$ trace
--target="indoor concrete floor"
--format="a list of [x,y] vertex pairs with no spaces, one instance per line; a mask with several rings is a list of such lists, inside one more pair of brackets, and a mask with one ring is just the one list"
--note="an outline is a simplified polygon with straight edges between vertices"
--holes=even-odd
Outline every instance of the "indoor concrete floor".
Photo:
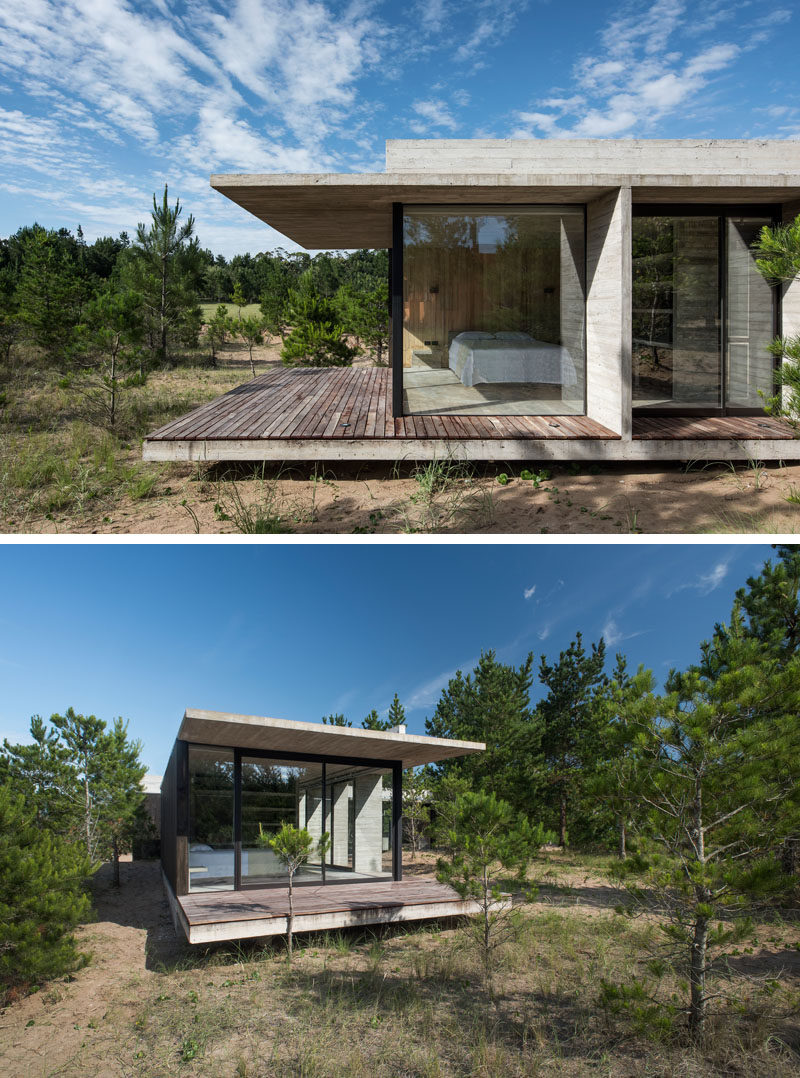
[[408,415],[583,415],[583,400],[562,400],[561,387],[557,385],[524,383],[482,383],[473,387],[464,386],[454,372],[448,368],[432,368],[425,365],[404,368],[404,413]]

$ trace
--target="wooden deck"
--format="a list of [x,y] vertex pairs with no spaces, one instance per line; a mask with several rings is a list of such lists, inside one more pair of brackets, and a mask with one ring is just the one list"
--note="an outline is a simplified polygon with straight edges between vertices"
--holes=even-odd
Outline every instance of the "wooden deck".
[[[345,927],[471,914],[479,911],[476,903],[464,900],[452,889],[433,880],[405,880],[304,886],[296,888],[294,895],[294,930],[298,932],[326,930]],[[288,895],[285,888],[272,887],[242,891],[202,892],[175,898],[166,884],[175,917],[191,944],[283,934],[287,931]]]
[[703,418],[661,416],[657,417],[633,417],[633,439],[646,441],[651,440],[793,440],[794,432],[785,422],[768,416],[744,417],[713,417]]
[[361,369],[343,368],[273,369],[147,436],[147,441],[279,439],[418,439],[427,438],[451,440],[519,438],[600,439],[617,437],[611,430],[583,416],[408,416],[393,419],[391,404],[391,371],[386,368]]
[[225,460],[376,460],[397,461],[441,458],[449,454],[462,459],[508,461],[706,459],[800,459],[800,441],[785,423],[767,417],[687,418],[667,416],[634,418],[632,433],[624,437],[586,416],[436,415],[392,417],[391,372],[388,368],[278,368],[267,372],[149,434],[142,445],[144,460],[220,461]]

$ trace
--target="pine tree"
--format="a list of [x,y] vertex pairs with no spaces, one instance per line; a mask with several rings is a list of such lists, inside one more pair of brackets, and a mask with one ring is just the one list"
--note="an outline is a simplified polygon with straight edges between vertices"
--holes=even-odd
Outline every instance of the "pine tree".
[[0,781],[9,782],[14,790],[24,796],[26,805],[33,813],[37,826],[47,828],[54,834],[72,840],[77,836],[78,828],[76,809],[80,793],[79,777],[70,752],[63,743],[57,730],[49,728],[39,715],[32,717],[30,724],[30,742],[13,746],[5,739],[0,757]]
[[391,729],[392,725],[390,721],[380,719],[379,715],[376,709],[372,709],[368,715],[362,721],[362,728],[380,731],[387,731]]
[[[776,286],[800,279],[800,215],[791,222],[762,227],[758,241],[752,246],[756,255],[756,266],[767,281]],[[767,413],[782,415],[796,428],[800,425],[800,334],[789,337],[775,337],[768,349],[781,363],[774,375],[778,391],[765,401]],[[786,391],[781,395],[780,386]]]
[[428,777],[425,770],[410,768],[404,772],[402,790],[403,822],[408,831],[413,858],[418,850],[421,831],[430,818],[430,792],[428,788]]
[[530,770],[524,761],[529,744],[522,751],[523,734],[531,731],[530,693],[532,682],[533,655],[529,654],[518,668],[499,663],[493,650],[482,653],[476,669],[466,677],[459,670],[442,693],[433,716],[425,722],[426,733],[431,736],[485,742],[486,752],[451,761],[446,760],[434,765],[433,774],[435,779],[455,771],[469,778],[473,789],[490,790],[507,798],[516,808],[529,811],[531,803]]
[[141,222],[137,227],[136,241],[126,254],[123,278],[128,285],[142,296],[152,355],[161,363],[170,362],[176,348],[196,344],[201,321],[196,292],[202,270],[199,246],[194,236],[194,219],[191,214],[183,224],[178,224],[182,209],[179,199],[171,209],[168,202],[168,189],[165,183],[162,203],[158,204],[154,193],[150,227]]
[[476,935],[482,958],[485,985],[490,999],[494,996],[495,957],[499,946],[504,942],[512,925],[509,915],[511,910],[501,905],[502,894],[493,877],[499,869],[514,873],[519,886],[524,886],[528,867],[546,836],[540,825],[533,827],[523,815],[517,814],[509,804],[486,792],[468,792],[461,795],[456,803],[447,843],[454,853],[451,860],[440,858],[437,862],[437,879],[451,886],[465,899],[471,899],[480,904],[480,919]]
[[31,341],[42,350],[46,357],[63,370],[67,370],[76,326],[80,320],[83,307],[90,294],[88,283],[80,277],[76,266],[59,234],[34,226],[25,237],[23,244],[23,264],[16,299],[19,320]]
[[674,958],[686,972],[691,994],[686,1008],[691,1035],[701,1042],[706,1031],[710,953],[721,951],[748,930],[747,922],[729,925],[787,885],[773,854],[777,843],[796,830],[800,816],[800,730],[796,717],[800,707],[800,655],[783,662],[767,644],[751,634],[737,606],[728,624],[719,627],[711,641],[702,646],[702,660],[683,673],[672,671],[666,682],[667,693],[651,720],[640,723],[638,793],[646,814],[639,827],[640,856],[628,862],[630,870],[647,875],[629,886],[640,907],[669,914],[664,930]]
[[113,866],[113,884],[120,887],[120,854],[130,852],[135,835],[146,824],[143,818],[145,799],[142,783],[147,768],[140,760],[142,746],[140,741],[130,741],[127,735],[128,724],[118,717],[109,731],[105,752],[106,762],[102,778],[104,788],[98,796],[101,828],[110,841]]
[[616,667],[605,697],[605,704],[608,712],[595,774],[589,778],[586,790],[588,800],[611,812],[616,823],[618,838],[618,855],[621,861],[626,859],[628,833],[633,822],[639,820],[641,813],[641,803],[638,786],[639,754],[640,748],[639,729],[653,718],[658,702],[654,695],[655,681],[651,671],[641,666],[633,676],[628,673],[624,657],[618,654]]
[[599,756],[602,718],[601,697],[607,683],[604,677],[605,646],[603,641],[591,645],[591,654],[586,654],[580,632],[566,651],[562,651],[557,662],[549,664],[544,656],[540,659],[540,680],[549,691],[536,708],[536,718],[541,756],[541,775],[543,791],[557,812],[559,845],[566,846],[571,805],[579,800],[583,787]]
[[24,795],[14,791],[11,781],[0,784],[0,985],[3,991],[2,1003],[9,1001],[12,992],[20,992],[43,979],[61,975],[81,965],[87,959],[77,951],[72,929],[90,916],[91,905],[83,887],[90,870],[88,859],[78,846],[66,840],[41,823],[35,806],[27,803]]
[[352,722],[340,713],[322,716],[322,723],[328,725],[343,727],[352,727]]
[[221,303],[217,308],[215,314],[207,324],[207,338],[211,351],[212,366],[216,367],[217,352],[225,343],[229,335],[235,333],[235,324],[228,314],[228,308]]
[[406,722],[405,710],[400,701],[396,692],[387,714],[388,728],[403,726]]
[[252,377],[256,378],[256,372],[252,354],[254,346],[263,343],[265,327],[264,320],[256,316],[241,318],[235,323],[235,333],[244,340],[248,347],[249,360],[251,368]]
[[[68,383],[83,394],[91,409],[90,415],[114,430],[117,421],[120,397],[125,388],[140,384],[144,374],[142,345],[145,332],[141,299],[137,294],[129,291],[121,293],[106,289],[86,305],[81,323],[77,327],[72,353],[79,374]],[[139,376],[131,375],[131,368],[139,367]]]

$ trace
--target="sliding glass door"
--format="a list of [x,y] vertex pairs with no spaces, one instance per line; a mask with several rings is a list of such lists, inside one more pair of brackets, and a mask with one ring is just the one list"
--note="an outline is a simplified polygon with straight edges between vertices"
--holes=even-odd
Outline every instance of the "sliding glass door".
[[773,360],[766,348],[775,332],[775,292],[759,275],[751,247],[762,226],[771,222],[770,216],[729,216],[717,213],[639,214],[633,220],[632,338],[633,407],[639,412],[712,415],[733,412],[758,412],[764,407],[761,394],[769,395],[773,388]]

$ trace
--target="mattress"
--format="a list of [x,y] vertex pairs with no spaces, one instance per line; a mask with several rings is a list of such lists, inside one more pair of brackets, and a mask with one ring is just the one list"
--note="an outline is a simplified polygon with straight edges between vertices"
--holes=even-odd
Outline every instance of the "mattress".
[[572,386],[577,385],[577,374],[570,352],[563,346],[537,340],[524,333],[492,334],[467,331],[454,337],[449,350],[449,366],[466,387],[484,383],[512,382],[525,383],[542,383]]

